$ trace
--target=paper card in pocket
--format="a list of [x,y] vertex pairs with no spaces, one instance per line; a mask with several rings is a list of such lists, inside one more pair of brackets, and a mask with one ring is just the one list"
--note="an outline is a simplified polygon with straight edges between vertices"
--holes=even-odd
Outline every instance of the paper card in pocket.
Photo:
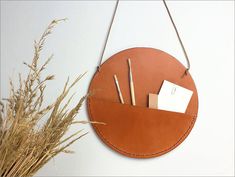
[[185,113],[186,110],[193,93],[192,91],[175,84],[168,81],[164,80],[163,84],[160,90],[158,97],[158,109],[177,112],[184,113]]

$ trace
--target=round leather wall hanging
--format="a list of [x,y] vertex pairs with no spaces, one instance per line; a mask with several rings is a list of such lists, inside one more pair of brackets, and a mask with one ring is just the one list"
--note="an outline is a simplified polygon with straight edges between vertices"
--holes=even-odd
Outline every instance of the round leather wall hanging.
[[[89,116],[91,121],[103,122],[107,125],[96,124],[92,124],[97,134],[105,144],[114,150],[126,156],[136,158],[148,158],[162,155],[172,150],[184,141],[191,131],[196,120],[198,109],[198,96],[195,84],[189,72],[185,74],[186,69],[177,59],[163,51],[151,48],[132,48],[120,52],[112,56],[102,64],[100,70],[96,72],[90,84],[89,92],[95,93],[87,99],[87,103]],[[166,80],[193,91],[192,96],[185,113],[181,113],[147,108],[148,93],[158,93],[164,80]],[[131,100],[128,73],[129,72],[127,58],[131,58],[132,71],[134,83],[136,104],[134,107],[131,103]],[[119,98],[113,75],[117,75],[125,104],[121,104]]]

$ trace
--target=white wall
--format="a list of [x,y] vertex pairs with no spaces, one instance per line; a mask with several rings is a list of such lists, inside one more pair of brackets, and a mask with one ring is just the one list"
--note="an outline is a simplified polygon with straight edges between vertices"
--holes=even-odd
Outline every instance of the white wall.
[[[70,149],[75,150],[76,154],[68,155],[62,154],[50,162],[38,172],[37,176],[50,176],[59,175],[63,176],[114,175],[173,175],[177,176],[186,175],[204,175],[221,176],[234,174],[234,36],[234,1],[169,1],[168,4],[189,54],[192,66],[191,73],[196,83],[199,94],[199,116],[194,128],[188,138],[176,149],[162,157],[142,160],[132,159],[119,155],[108,148],[98,139],[89,124],[83,127],[90,133],[72,146]],[[79,100],[80,96],[85,94],[92,76],[96,68],[115,2],[111,1],[21,1],[1,2],[1,89],[2,97],[6,97],[8,92],[8,78],[13,77],[17,81],[16,77],[18,72],[27,72],[22,64],[23,60],[30,62],[33,54],[33,40],[38,38],[47,25],[52,19],[68,17],[68,21],[59,25],[48,39],[43,55],[44,58],[54,52],[54,58],[47,69],[46,73],[54,73],[57,79],[49,84],[47,92],[48,96],[46,100],[49,104],[58,95],[68,75],[72,78],[87,70],[88,74],[77,86],[77,97],[72,104]],[[162,1],[121,1],[117,15],[104,58],[106,58],[123,49],[136,46],[148,46],[161,49],[171,54],[186,64],[183,54],[163,5]],[[88,120],[85,105],[80,113],[79,120]],[[76,131],[73,127],[70,132]]]

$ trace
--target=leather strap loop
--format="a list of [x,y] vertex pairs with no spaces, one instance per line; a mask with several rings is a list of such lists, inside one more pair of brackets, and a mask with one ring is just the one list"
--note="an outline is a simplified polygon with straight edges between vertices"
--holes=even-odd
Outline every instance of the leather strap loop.
[[[185,57],[187,62],[187,67],[185,71],[184,75],[188,75],[187,74],[190,68],[190,63],[187,53],[180,36],[178,31],[171,14],[169,9],[167,5],[165,0],[163,0],[164,5],[167,11],[169,17],[176,33],[177,37],[179,41]],[[105,41],[100,58],[98,67],[97,68],[98,71],[100,71],[103,58],[107,44],[109,37],[113,24],[116,14],[119,3],[119,0],[117,0],[116,3],[115,7],[111,21],[110,25],[109,26]]]
[[97,68],[98,71],[100,71],[103,57],[104,55],[108,40],[111,30],[113,24],[116,14],[119,2],[119,0],[117,0],[116,3],[115,7],[111,21],[110,25],[109,26],[105,41],[102,51],[100,58],[99,64]]
[[176,26],[173,19],[169,9],[167,5],[165,0],[163,0],[164,5],[167,11],[169,17],[175,30],[177,36],[179,41],[185,57],[187,61],[187,68],[185,72],[186,75],[188,71],[189,71],[190,67],[190,62],[185,48],[182,41]]

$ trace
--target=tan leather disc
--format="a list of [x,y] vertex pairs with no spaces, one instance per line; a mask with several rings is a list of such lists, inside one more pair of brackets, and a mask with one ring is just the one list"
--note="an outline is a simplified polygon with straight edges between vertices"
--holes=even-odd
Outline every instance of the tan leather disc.
[[[128,157],[141,158],[148,158],[162,155],[170,151],[176,147],[185,139],[192,129],[196,119],[198,110],[198,96],[195,84],[190,74],[184,75],[186,68],[180,62],[170,55],[162,51],[151,48],[132,48],[120,52],[114,55],[102,64],[99,72],[96,72],[90,84],[89,92],[95,93],[87,100],[88,112],[91,121],[97,121],[106,123],[106,125],[97,124],[93,124],[95,131],[104,143],[114,150]],[[147,108],[147,97],[149,93],[158,93],[164,80],[167,80],[181,86],[193,91],[193,95],[188,106],[185,114]],[[136,101],[136,106],[131,106],[128,70],[129,72],[127,58],[131,58]],[[125,104],[120,103],[115,83],[113,77],[115,73],[117,75],[119,83],[123,96]]]

